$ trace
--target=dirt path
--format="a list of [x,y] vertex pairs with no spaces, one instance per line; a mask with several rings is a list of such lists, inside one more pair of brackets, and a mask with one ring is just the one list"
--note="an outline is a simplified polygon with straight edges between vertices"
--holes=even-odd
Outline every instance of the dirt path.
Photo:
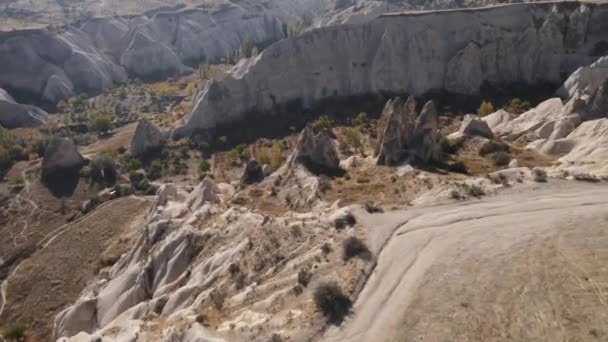
[[[514,192],[480,200],[364,216],[361,221],[369,227],[371,250],[380,250],[376,266],[356,300],[351,317],[340,328],[330,327],[321,341],[427,341],[532,340],[539,341],[572,340],[602,340],[608,336],[608,327],[604,318],[608,317],[608,274],[603,267],[608,259],[608,236],[605,229],[608,225],[608,186],[571,182],[555,182],[534,191]],[[572,274],[576,274],[577,281],[565,282]],[[391,223],[398,223],[398,228],[391,232]],[[557,331],[549,331],[549,327],[559,327]],[[586,248],[571,248],[583,244]],[[584,263],[586,272],[580,269]]]

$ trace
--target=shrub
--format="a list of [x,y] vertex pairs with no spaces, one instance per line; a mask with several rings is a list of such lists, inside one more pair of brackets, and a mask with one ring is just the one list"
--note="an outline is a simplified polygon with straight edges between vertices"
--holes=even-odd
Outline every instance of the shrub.
[[152,180],[158,179],[162,176],[162,172],[163,168],[161,161],[157,159],[156,159],[151,162],[151,163],[146,173],[147,177]]
[[346,131],[346,141],[348,145],[358,151],[362,146],[360,130],[356,127],[352,127],[354,128],[348,128]]
[[281,145],[275,142],[271,148],[269,165],[271,166],[273,170],[277,170],[282,164],[283,163],[282,150]]
[[211,166],[208,160],[204,159],[202,159],[199,164],[198,169],[199,175],[202,176],[203,176],[210,171],[211,167]]
[[354,216],[349,212],[342,216],[337,218],[334,220],[334,224],[335,228],[339,230],[343,229],[348,226],[352,226],[356,224],[356,220]]
[[109,184],[114,184],[116,180],[117,173],[116,166],[113,159],[108,156],[104,154],[94,158],[91,162],[90,169],[91,167],[90,176],[95,182]]
[[351,259],[355,257],[359,257],[363,259],[368,259],[370,255],[370,251],[364,243],[364,242],[357,238],[353,236],[346,238],[343,242],[343,260],[346,261]]
[[303,268],[298,272],[297,277],[298,283],[304,287],[306,287],[309,283],[312,277],[312,273],[306,268],[307,267]]
[[516,98],[511,99],[510,101],[510,105],[514,107],[518,107],[522,105],[522,101],[521,99],[516,97]]
[[24,325],[16,324],[17,325],[12,325],[2,330],[1,335],[2,337],[8,341],[23,341],[25,338],[25,334],[27,329]]
[[131,158],[127,160],[126,165],[128,171],[136,171],[142,168],[142,164],[138,159],[134,158]]
[[97,115],[93,115],[90,119],[90,126],[93,131],[101,133],[106,132],[110,130],[112,126],[113,117],[112,115],[102,114],[95,114]]
[[138,184],[144,180],[145,176],[145,175],[140,172],[135,171],[131,171],[129,174],[129,179],[133,186],[136,187],[137,187]]
[[511,157],[509,153],[504,152],[500,151],[502,152],[498,152],[491,154],[491,158],[495,166],[504,166],[508,165],[511,160]]
[[495,111],[494,107],[492,103],[488,101],[482,101],[477,111],[480,116],[485,116],[490,114],[494,112]]
[[273,170],[277,170],[282,164],[284,160],[282,154],[282,148],[280,144],[275,142],[270,149],[263,149],[258,152],[256,158],[259,162],[262,165],[266,164],[270,165]]
[[318,132],[324,130],[330,130],[332,125],[330,119],[326,116],[321,116],[314,121],[313,121],[311,125],[314,131]]
[[313,296],[315,304],[322,313],[329,323],[337,325],[341,324],[346,316],[348,315],[352,306],[351,300],[345,295],[343,293],[341,289],[337,284],[332,282],[333,283],[328,283],[322,284],[315,289]]
[[368,122],[368,118],[366,113],[361,111],[353,121],[353,124],[357,126],[361,126],[364,125]]

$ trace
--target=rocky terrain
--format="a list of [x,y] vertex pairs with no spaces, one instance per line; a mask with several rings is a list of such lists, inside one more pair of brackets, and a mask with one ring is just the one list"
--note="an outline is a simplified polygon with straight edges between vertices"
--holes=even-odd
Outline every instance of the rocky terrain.
[[[61,27],[2,33],[0,47],[20,60],[1,55],[0,87],[0,159],[0,341],[379,341],[442,340],[475,341],[604,341],[608,337],[605,272],[608,183],[608,7],[600,2],[560,2],[493,5],[487,1],[377,2],[318,2],[304,1],[134,4],[42,2],[48,8],[30,21],[35,26],[66,20],[68,4],[74,13],[94,7],[94,15]],[[4,8],[25,8],[32,4],[18,0],[1,4]],[[28,104],[45,105],[51,115]],[[474,9],[439,10],[435,9],[488,6]]]
[[[465,95],[479,95],[486,86],[500,89],[518,83],[528,84],[559,83],[564,76],[600,57],[606,41],[605,21],[608,11],[607,5],[550,3],[499,6],[482,9],[384,15],[365,24],[332,27],[316,30],[274,44],[257,57],[239,63],[229,76],[217,82],[210,82],[198,97],[193,110],[180,134],[186,134],[246,119],[249,114],[273,112],[291,112],[310,107],[328,98],[345,98],[379,93],[420,95],[444,92]],[[291,87],[285,82],[301,84]],[[271,72],[278,77],[267,77]]]

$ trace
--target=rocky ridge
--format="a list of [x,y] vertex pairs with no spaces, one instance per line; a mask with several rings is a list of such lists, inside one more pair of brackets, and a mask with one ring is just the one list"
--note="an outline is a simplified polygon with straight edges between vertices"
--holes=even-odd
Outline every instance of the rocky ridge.
[[547,2],[506,5],[477,9],[388,14],[362,24],[322,28],[273,44],[257,57],[240,63],[222,80],[208,83],[199,95],[186,124],[177,134],[185,134],[241,121],[251,112],[261,113],[293,111],[302,108],[307,108],[324,99],[382,93],[420,95],[435,91],[476,96],[485,83],[501,88],[519,82],[527,84],[551,83],[560,84],[563,74],[568,74],[578,67],[592,62],[598,46],[603,44],[607,33],[604,23],[608,14],[608,5],[572,2],[564,3]]
[[105,17],[93,18],[58,29],[40,29],[0,33],[0,85],[14,96],[26,99],[31,102],[56,104],[59,100],[84,92],[96,93],[130,77],[146,79],[157,79],[180,74],[205,61],[213,62],[232,55],[246,39],[263,46],[285,37],[283,26],[290,19],[308,13],[318,5],[316,0],[298,2],[292,6],[270,5],[266,8],[252,4],[235,5],[226,1],[214,7],[198,7],[170,9],[162,9],[142,15],[123,17]]

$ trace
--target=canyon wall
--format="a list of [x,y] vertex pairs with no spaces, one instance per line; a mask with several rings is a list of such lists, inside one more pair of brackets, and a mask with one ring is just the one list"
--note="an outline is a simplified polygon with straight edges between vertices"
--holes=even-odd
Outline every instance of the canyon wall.
[[574,2],[546,2],[507,5],[483,8],[387,14],[365,23],[321,28],[273,44],[255,58],[241,61],[225,79],[208,83],[195,100],[195,105],[184,126],[176,131],[176,135],[184,135],[242,121],[252,114],[280,115],[311,106],[327,98],[355,96],[376,93],[409,94],[418,96],[432,92],[444,92],[466,95],[477,95],[482,85],[505,86],[515,83],[535,84],[546,83],[558,84],[577,67],[588,64],[606,51],[600,51],[608,40],[608,4],[594,4]]

